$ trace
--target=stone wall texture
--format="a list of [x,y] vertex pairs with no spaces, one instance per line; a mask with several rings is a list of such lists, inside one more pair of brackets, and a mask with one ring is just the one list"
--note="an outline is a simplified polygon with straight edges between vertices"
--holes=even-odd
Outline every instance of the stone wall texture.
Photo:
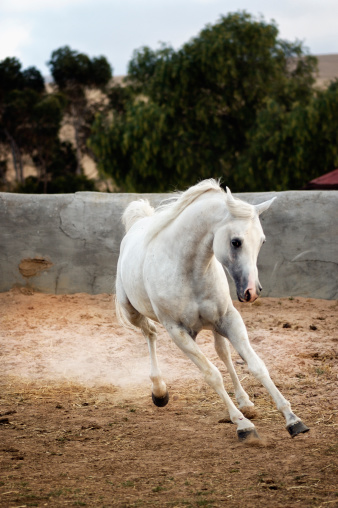
[[[53,195],[32,195],[0,193],[0,292],[7,291],[16,286],[32,288],[37,291],[60,294],[84,292],[93,294],[114,292],[115,275],[120,243],[123,235],[121,220],[123,211],[130,201],[146,197],[154,207],[169,195],[161,194],[112,194],[80,192],[75,194]],[[289,191],[291,192],[242,194],[236,196],[251,203],[256,204],[277,196],[270,209],[260,217],[267,240],[261,250],[258,261],[259,274],[263,289],[262,296],[284,297],[299,296],[314,298],[338,299],[338,191]]]

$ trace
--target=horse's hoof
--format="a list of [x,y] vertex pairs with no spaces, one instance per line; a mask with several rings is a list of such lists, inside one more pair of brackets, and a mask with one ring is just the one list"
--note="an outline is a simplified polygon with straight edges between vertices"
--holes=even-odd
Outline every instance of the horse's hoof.
[[253,438],[260,439],[260,438],[255,428],[251,428],[249,429],[239,430],[238,429],[237,434],[239,441],[244,441],[248,439],[249,438]]
[[310,429],[301,421],[299,421],[294,424],[287,426],[287,429],[291,437],[293,438],[299,434],[308,432]]
[[163,407],[167,405],[169,401],[169,395],[168,391],[167,391],[164,397],[156,397],[152,392],[152,399],[154,404],[158,407]]

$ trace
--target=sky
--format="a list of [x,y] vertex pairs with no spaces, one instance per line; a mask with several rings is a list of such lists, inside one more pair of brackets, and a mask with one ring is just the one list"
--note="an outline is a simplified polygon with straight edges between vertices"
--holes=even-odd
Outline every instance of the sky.
[[112,66],[114,76],[125,75],[134,50],[146,46],[156,50],[162,41],[177,49],[199,33],[208,24],[215,24],[221,15],[244,10],[256,17],[262,16],[268,22],[274,20],[278,27],[280,38],[293,42],[300,39],[313,55],[338,53],[338,0],[155,0],[0,0],[0,60],[9,57],[17,57],[25,68],[35,65],[46,78],[50,73],[47,64],[53,51],[68,44],[73,50],[86,54],[91,57],[104,55]]

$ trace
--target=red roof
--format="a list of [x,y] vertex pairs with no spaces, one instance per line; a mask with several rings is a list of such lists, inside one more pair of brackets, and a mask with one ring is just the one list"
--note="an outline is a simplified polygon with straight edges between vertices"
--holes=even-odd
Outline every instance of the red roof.
[[315,179],[311,181],[306,185],[305,189],[316,189],[331,190],[338,189],[338,169],[336,169]]

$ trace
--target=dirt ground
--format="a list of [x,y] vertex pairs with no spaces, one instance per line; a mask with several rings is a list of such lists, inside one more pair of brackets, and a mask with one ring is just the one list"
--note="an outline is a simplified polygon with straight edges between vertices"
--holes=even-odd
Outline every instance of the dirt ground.
[[[338,507],[337,374],[337,302],[297,298],[283,299],[262,298],[254,304],[236,304],[244,319],[254,348],[264,360],[277,386],[290,401],[294,410],[312,430],[292,440],[284,428],[284,422],[265,390],[248,372],[246,367],[234,351],[233,357],[237,372],[259,413],[255,423],[262,441],[251,444],[238,443],[234,424],[224,422],[226,410],[216,394],[207,386],[194,366],[171,342],[166,333],[159,327],[158,351],[160,364],[170,392],[170,403],[164,408],[157,408],[151,403],[148,350],[143,336],[120,327],[116,321],[112,296],[82,294],[62,296],[37,294],[26,288],[0,294],[0,507],[50,506],[127,507],[157,506],[162,507]],[[197,341],[203,351],[221,369],[228,392],[233,396],[230,379],[214,350],[209,332],[198,335]]]

